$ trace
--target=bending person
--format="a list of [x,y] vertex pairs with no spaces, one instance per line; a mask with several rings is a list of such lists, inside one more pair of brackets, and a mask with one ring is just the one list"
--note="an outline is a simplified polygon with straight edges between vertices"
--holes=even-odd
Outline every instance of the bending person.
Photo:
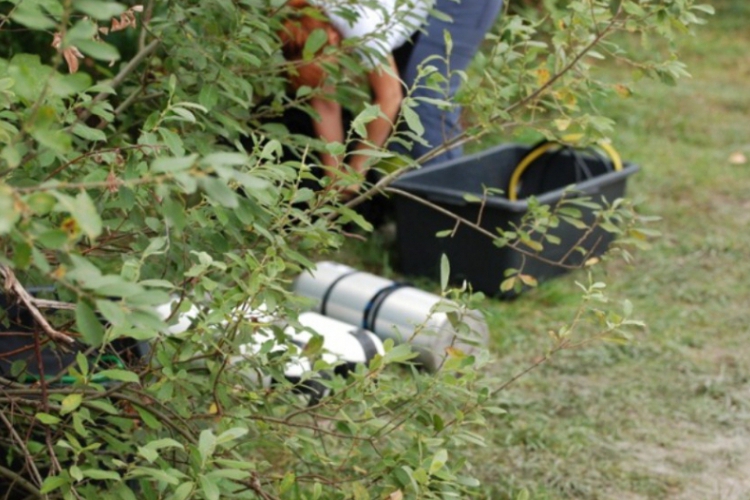
[[[409,88],[415,85],[418,74],[419,65],[430,56],[437,56],[443,59],[432,59],[428,64],[436,67],[446,79],[445,87],[438,90],[427,89],[422,86],[414,90],[413,97],[453,100],[461,83],[460,77],[454,74],[451,78],[449,72],[465,70],[478,50],[486,34],[496,21],[503,4],[502,0],[436,0],[435,9],[449,16],[451,20],[445,20],[433,16],[429,17],[425,32],[420,33],[409,57],[403,77],[405,83]],[[415,143],[410,153],[413,158],[418,158],[459,135],[463,130],[461,124],[461,107],[454,104],[448,109],[443,109],[432,103],[421,101],[414,109],[418,114],[425,129],[424,138],[430,145]],[[424,166],[463,156],[462,147],[455,147],[427,161]],[[446,30],[450,33],[453,47],[447,65],[445,61],[447,50],[444,33]]]
[[[403,98],[402,84],[391,52],[406,42],[425,20],[432,0],[412,0],[412,6],[396,0],[377,0],[377,6],[345,5],[334,0],[292,0],[287,4],[296,10],[296,14],[285,21],[281,36],[285,58],[295,63],[295,73],[290,75],[290,84],[295,89],[303,85],[322,89],[323,93],[312,98],[310,104],[320,117],[313,125],[316,135],[325,141],[343,143],[345,138],[341,104],[328,96],[332,95],[333,89],[327,81],[327,75],[322,63],[332,64],[336,61],[321,56],[322,48],[311,62],[303,62],[303,51],[308,38],[314,31],[321,29],[327,34],[327,45],[339,46],[343,39],[356,38],[361,40],[357,50],[366,69],[367,79],[371,89],[372,103],[380,107],[380,116],[366,125],[366,136],[358,144],[348,159],[349,167],[359,173],[364,173],[368,156],[357,154],[357,150],[373,147],[382,147],[390,135]],[[346,168],[343,157],[322,152],[321,160],[328,176],[335,182]],[[349,186],[344,190],[348,194],[354,194],[359,188],[359,184]],[[316,15],[309,9],[319,9],[325,16]]]

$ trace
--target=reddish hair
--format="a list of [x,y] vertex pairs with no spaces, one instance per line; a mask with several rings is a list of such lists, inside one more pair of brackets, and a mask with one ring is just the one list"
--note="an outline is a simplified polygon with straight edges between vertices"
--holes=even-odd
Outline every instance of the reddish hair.
[[292,87],[296,89],[303,85],[313,87],[322,86],[326,79],[327,75],[319,60],[315,61],[300,63],[303,58],[303,51],[308,38],[315,31],[321,29],[328,34],[328,42],[316,52],[315,57],[319,56],[327,45],[338,45],[340,41],[340,34],[328,21],[321,19],[322,14],[314,16],[304,10],[311,9],[320,10],[316,7],[312,7],[306,0],[290,0],[286,5],[301,12],[294,15],[284,21],[282,30],[279,34],[282,44],[282,52],[288,61],[297,63],[294,70],[290,72],[289,77]]

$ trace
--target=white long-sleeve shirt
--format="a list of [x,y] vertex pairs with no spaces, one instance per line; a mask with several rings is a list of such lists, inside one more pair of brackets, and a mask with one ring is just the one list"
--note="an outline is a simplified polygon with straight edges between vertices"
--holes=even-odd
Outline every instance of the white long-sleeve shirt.
[[364,6],[361,1],[343,0],[313,0],[312,3],[322,9],[329,18],[331,23],[340,33],[344,39],[361,39],[360,52],[366,64],[373,66],[407,41],[424,23],[435,0],[377,0]]

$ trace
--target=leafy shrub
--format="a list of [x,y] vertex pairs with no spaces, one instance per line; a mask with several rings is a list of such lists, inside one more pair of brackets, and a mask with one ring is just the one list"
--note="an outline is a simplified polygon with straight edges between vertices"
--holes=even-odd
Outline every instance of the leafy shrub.
[[[343,151],[344,147],[290,134],[270,118],[294,107],[307,112],[307,100],[319,90],[304,88],[289,96],[276,32],[285,7],[282,0],[151,2],[144,6],[105,1],[13,0],[0,3],[0,123],[0,268],[7,298],[34,312],[34,348],[75,345],[69,369],[39,380],[15,378],[25,368],[18,364],[0,381],[1,475],[9,497],[146,499],[227,498],[462,498],[477,492],[478,480],[470,476],[470,447],[481,445],[483,420],[498,412],[491,397],[507,385],[481,375],[490,357],[453,352],[440,372],[431,375],[397,365],[411,358],[408,346],[396,346],[346,378],[337,376],[324,381],[333,393],[312,406],[282,374],[299,349],[291,344],[281,353],[266,341],[239,366],[231,361],[264,330],[285,341],[279,329],[236,312],[266,307],[292,322],[303,305],[288,292],[291,278],[312,266],[311,257],[341,247],[350,224],[371,228],[353,209],[365,196],[343,204],[332,189],[321,190],[312,169],[316,150]],[[610,37],[617,32],[669,38],[685,31],[710,9],[687,0],[655,2],[577,0],[551,11],[536,24],[518,15],[505,15],[474,67],[464,89],[473,124],[456,142],[526,127],[552,138],[574,132],[584,141],[609,135],[614,125],[585,105],[593,94],[628,97],[627,84],[597,81],[590,66],[601,58],[629,61],[628,53]],[[554,351],[570,345],[571,333],[590,309],[601,335],[615,335],[631,320],[593,307],[606,300],[594,281],[584,290],[581,314],[557,332]],[[626,202],[601,212],[623,243],[643,241],[640,219]],[[167,336],[168,322],[154,310],[176,296],[183,312],[194,306],[201,311],[188,333]],[[342,51],[337,96],[344,102],[363,102],[367,92],[357,83],[356,59]],[[686,72],[669,52],[663,59],[633,63],[640,73],[672,81]],[[377,110],[356,105],[351,141]],[[54,303],[27,294],[29,287],[54,284]],[[279,381],[269,388],[248,379],[248,369]],[[420,125],[409,115],[410,129],[391,140],[412,141]],[[547,211],[530,213],[529,227],[543,228]],[[378,183],[378,190],[414,164],[410,161]],[[128,358],[139,343],[150,346],[144,359]],[[440,83],[428,64],[423,68],[424,84]],[[332,368],[319,358],[308,378]],[[322,347],[315,341],[303,353],[316,360]],[[373,149],[375,159],[391,154]]]

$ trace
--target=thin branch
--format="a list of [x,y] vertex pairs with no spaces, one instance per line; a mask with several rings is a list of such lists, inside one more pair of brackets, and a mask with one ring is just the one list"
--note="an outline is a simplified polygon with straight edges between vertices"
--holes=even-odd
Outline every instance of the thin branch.
[[[441,207],[431,202],[413,194],[396,188],[386,187],[384,191],[406,197],[413,200],[455,220],[459,224],[463,224],[494,240],[499,238],[499,236],[476,224]],[[507,243],[509,247],[523,255],[537,260],[544,263],[560,267],[566,269],[578,269],[584,267],[580,265],[573,265],[565,264],[564,259],[556,261],[546,258],[539,254],[531,251],[525,250],[512,243]],[[580,245],[580,241],[572,247],[574,248]]]
[[147,148],[152,148],[157,149],[161,147],[157,145],[148,145],[136,144],[134,145],[117,147],[106,149],[99,149],[85,153],[59,166],[45,177],[44,182],[48,181],[70,166],[80,161],[90,157],[113,152],[116,153],[131,149],[136,149],[141,150]]
[[49,324],[46,318],[39,310],[35,304],[35,299],[29,293],[20,283],[11,269],[4,265],[0,264],[0,274],[4,279],[4,284],[3,288],[17,297],[20,302],[27,308],[33,318],[39,325],[45,334],[53,340],[67,344],[73,344],[74,339],[67,334],[57,330]]
[[0,475],[10,480],[24,489],[29,493],[35,498],[43,498],[40,490],[20,475],[17,473],[0,465]]
[[[110,82],[110,86],[114,88],[118,87],[135,69],[142,61],[158,48],[161,43],[161,39],[154,39],[133,57]],[[89,118],[92,114],[91,107],[105,99],[109,94],[106,92],[100,92],[90,102],[87,109],[82,112],[77,121],[83,122]]]
[[147,27],[150,23],[153,14],[154,0],[149,0],[145,10],[141,19],[141,30],[140,30],[138,47],[140,51],[145,47],[145,43],[146,37],[148,33]]
[[250,488],[263,500],[278,500],[278,497],[272,495],[264,491],[261,484],[257,473],[254,473],[249,485]]
[[27,466],[37,483],[37,484],[41,486],[43,482],[42,478],[24,441],[17,433],[13,425],[8,419],[3,412],[0,412],[0,419],[7,427],[11,437],[16,441],[24,456]]
[[42,299],[32,297],[33,303],[37,308],[42,309],[69,310],[76,310],[76,304],[54,300]]

